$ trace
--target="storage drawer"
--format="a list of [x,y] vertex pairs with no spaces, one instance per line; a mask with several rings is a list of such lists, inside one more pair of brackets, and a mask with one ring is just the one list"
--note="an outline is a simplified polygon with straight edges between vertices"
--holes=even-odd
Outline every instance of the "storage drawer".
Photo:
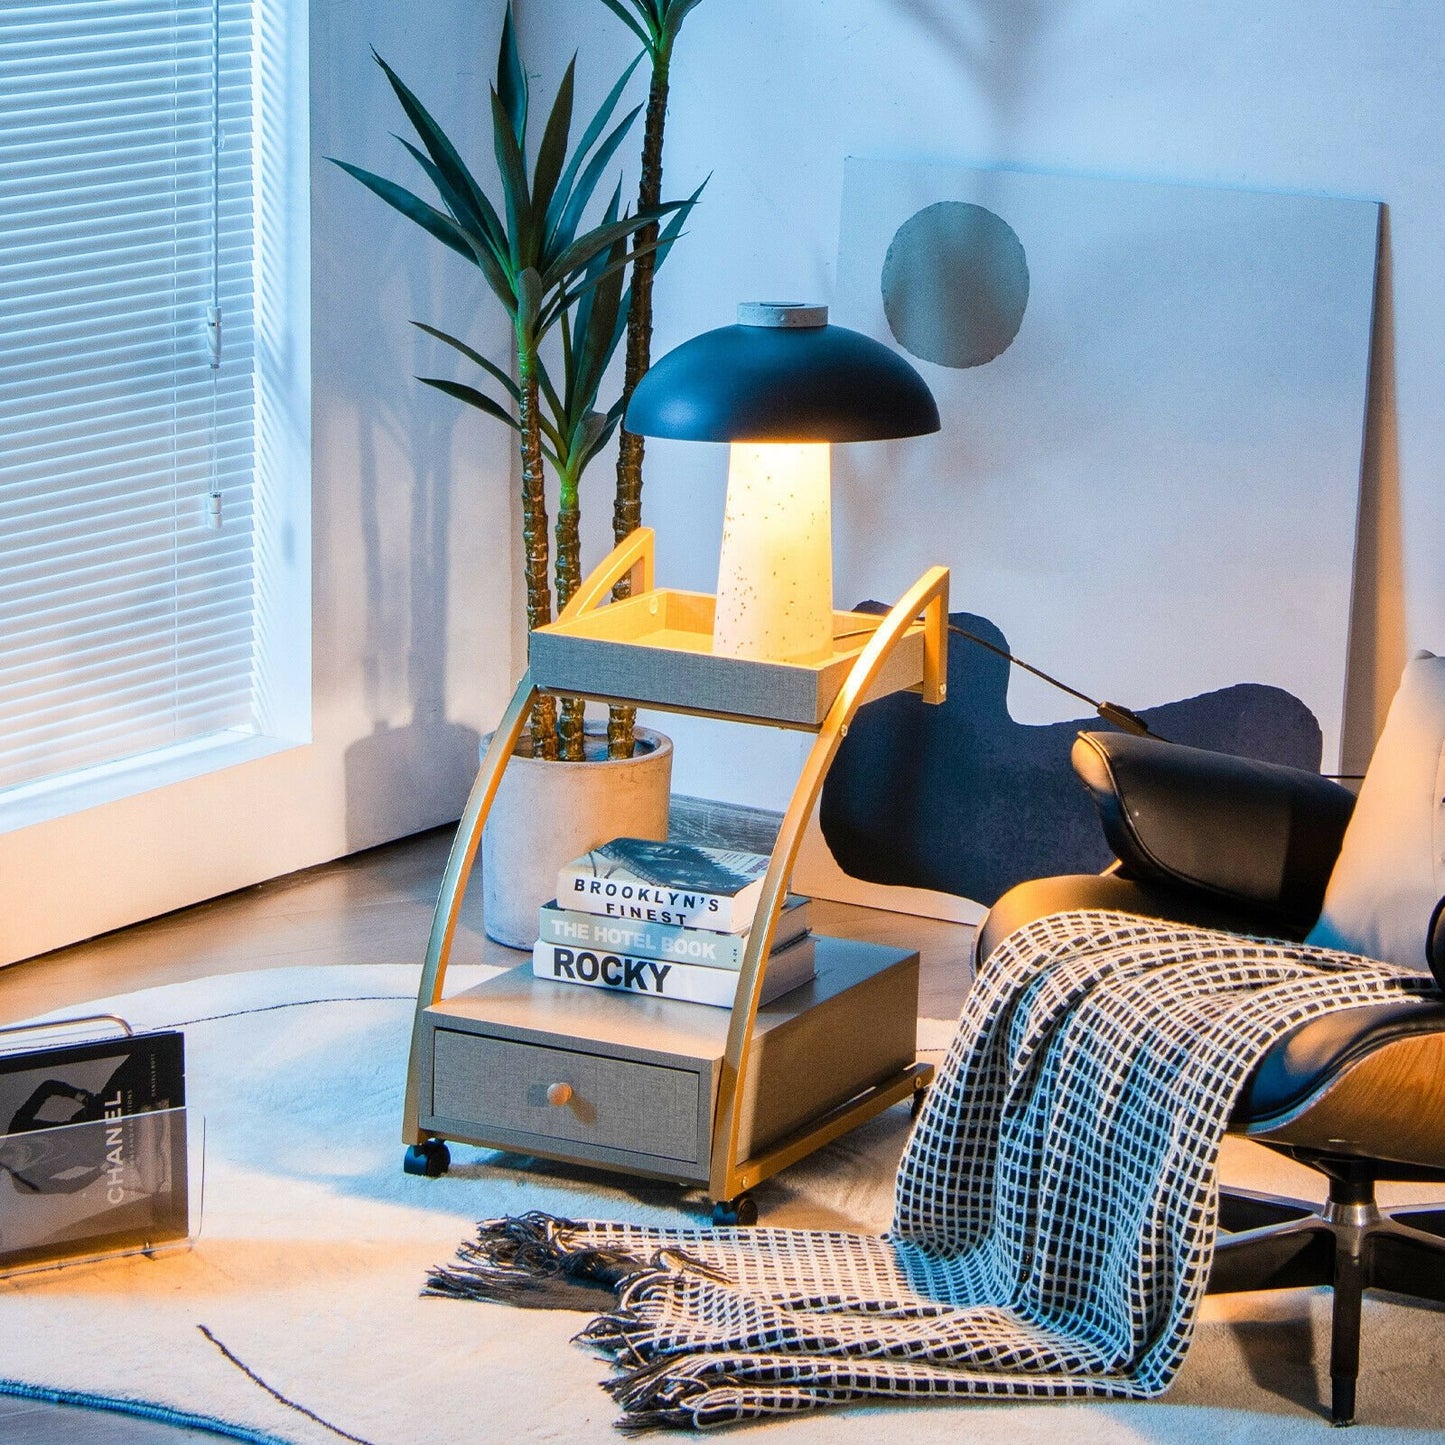
[[[433,1114],[474,1121],[481,1134],[494,1130],[567,1140],[686,1162],[699,1160],[700,1077],[694,1072],[438,1027],[433,1034]],[[556,1084],[570,1085],[571,1097],[561,1105],[548,1102],[547,1089]]]

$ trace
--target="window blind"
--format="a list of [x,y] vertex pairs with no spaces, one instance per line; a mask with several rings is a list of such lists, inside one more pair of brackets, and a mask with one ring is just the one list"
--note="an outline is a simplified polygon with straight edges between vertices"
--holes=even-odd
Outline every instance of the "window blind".
[[[0,11],[0,790],[254,724],[252,0],[8,0]],[[213,306],[220,314],[219,365],[213,366]]]

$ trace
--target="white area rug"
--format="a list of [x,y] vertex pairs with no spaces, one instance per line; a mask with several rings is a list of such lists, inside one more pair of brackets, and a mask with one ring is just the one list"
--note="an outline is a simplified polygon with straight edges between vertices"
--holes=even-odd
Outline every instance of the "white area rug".
[[[450,1442],[615,1440],[613,1403],[598,1387],[607,1365],[569,1342],[587,1316],[419,1297],[428,1267],[448,1260],[479,1218],[537,1208],[568,1216],[689,1224],[707,1219],[706,1200],[670,1188],[456,1146],[450,1175],[431,1181],[402,1173],[399,1123],[416,969],[387,966],[283,970],[211,979],[132,994],[104,1004],[139,1027],[185,1027],[190,1109],[206,1118],[206,1198],[200,1239],[190,1253],[116,1261],[0,1281],[0,1393],[51,1391],[175,1409],[245,1439],[323,1445],[345,1438],[376,1445]],[[905,1436],[915,1445],[1006,1437],[1013,1441],[1319,1441],[1326,1429],[1316,1358],[1326,1355],[1327,1301],[1322,1291],[1209,1300],[1191,1355],[1172,1391],[1159,1403],[862,1407],[737,1429],[738,1439],[769,1433],[799,1445],[862,1445]],[[1367,1303],[1357,1442],[1408,1442],[1445,1432],[1445,1310],[1372,1300]],[[902,1106],[761,1187],[757,1195],[766,1224],[879,1231],[889,1222],[893,1173],[909,1128]],[[1226,1162],[1228,1177],[1263,1188],[1294,1187],[1295,1178],[1266,1177],[1248,1146]],[[201,1325],[271,1388],[335,1428],[278,1402],[216,1349]],[[951,1027],[923,1024],[920,1044],[941,1048]],[[453,970],[450,990],[478,981],[484,970]]]

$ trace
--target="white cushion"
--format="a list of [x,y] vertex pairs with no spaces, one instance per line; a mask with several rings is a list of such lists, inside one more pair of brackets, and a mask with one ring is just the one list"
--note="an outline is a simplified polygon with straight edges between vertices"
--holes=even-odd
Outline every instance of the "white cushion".
[[1427,932],[1433,909],[1445,890],[1445,658],[1422,652],[1407,665],[1372,758],[1327,889],[1322,915],[1306,941],[1428,971]]

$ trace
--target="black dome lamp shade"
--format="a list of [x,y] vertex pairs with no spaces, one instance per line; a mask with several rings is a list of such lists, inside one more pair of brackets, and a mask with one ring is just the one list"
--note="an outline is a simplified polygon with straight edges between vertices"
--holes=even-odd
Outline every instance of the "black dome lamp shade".
[[796,303],[746,303],[739,306],[739,324],[710,331],[685,342],[654,363],[635,388],[623,424],[635,434],[697,441],[842,442],[891,439],[935,432],[940,424],[936,403],[920,375],[903,357],[866,335],[827,323],[827,306]]
[[714,653],[773,662],[816,662],[833,654],[829,443],[903,438],[939,430],[939,414],[927,386],[908,362],[872,338],[827,323],[827,307],[798,303],[749,303],[739,306],[739,324],[694,337],[655,362],[635,388],[623,424],[633,433],[673,439],[730,442],[731,452],[713,638]]

